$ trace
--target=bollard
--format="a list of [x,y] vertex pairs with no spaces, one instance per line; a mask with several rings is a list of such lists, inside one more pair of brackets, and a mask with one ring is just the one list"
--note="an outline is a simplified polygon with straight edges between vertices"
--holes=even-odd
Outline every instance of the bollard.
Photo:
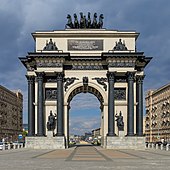
[[3,150],[5,150],[5,144],[3,144]]
[[21,143],[20,146],[20,148],[23,148],[23,143]]
[[17,149],[17,145],[16,142],[13,146],[13,149]]
[[156,149],[159,149],[159,147],[157,143],[156,145]]
[[167,144],[166,147],[166,151],[169,151],[169,144]]
[[154,148],[154,143],[151,144],[152,148],[153,150]]
[[161,150],[163,150],[163,144],[161,144],[160,147]]
[[12,149],[11,148],[11,145],[9,143],[8,145],[8,150]]

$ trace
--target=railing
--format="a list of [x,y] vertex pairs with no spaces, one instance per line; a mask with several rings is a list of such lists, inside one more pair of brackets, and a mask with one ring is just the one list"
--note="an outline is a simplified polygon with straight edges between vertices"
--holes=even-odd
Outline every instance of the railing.
[[168,142],[167,144],[161,143],[146,143],[146,146],[145,147],[149,149],[158,149],[163,150],[170,151],[170,145]]
[[0,150],[4,150],[17,149],[24,148],[24,146],[25,148],[24,143],[15,143],[11,144],[3,144],[2,149]]

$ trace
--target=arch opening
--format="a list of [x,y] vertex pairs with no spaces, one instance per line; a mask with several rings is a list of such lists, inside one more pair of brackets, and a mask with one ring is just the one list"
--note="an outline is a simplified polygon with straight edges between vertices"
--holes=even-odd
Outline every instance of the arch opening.
[[78,144],[91,143],[100,145],[101,144],[101,140],[103,125],[102,118],[103,120],[103,106],[104,100],[100,92],[94,88],[89,86],[88,87],[85,92],[83,86],[80,86],[72,91],[69,96],[68,99],[68,111],[67,115],[68,119],[68,125],[67,129],[68,137],[68,147],[76,143],[74,142],[80,143]]

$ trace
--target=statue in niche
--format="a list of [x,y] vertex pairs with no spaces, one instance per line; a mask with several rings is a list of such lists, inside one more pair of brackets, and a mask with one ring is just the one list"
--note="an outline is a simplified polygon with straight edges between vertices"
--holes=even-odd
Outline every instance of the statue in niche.
[[116,112],[115,118],[116,117],[118,119],[114,120],[117,121],[117,126],[119,131],[124,131],[124,126],[123,117],[121,111],[120,112],[118,116]]
[[48,117],[47,127],[48,131],[53,131],[55,129],[56,119],[56,115],[53,115],[52,111],[50,111],[50,115]]

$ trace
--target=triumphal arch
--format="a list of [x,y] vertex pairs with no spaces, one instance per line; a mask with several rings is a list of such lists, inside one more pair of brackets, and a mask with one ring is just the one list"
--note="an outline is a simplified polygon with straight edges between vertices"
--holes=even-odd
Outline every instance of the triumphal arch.
[[[75,13],[73,22],[70,15],[67,16],[68,22],[64,30],[44,31],[37,31],[32,33],[35,43],[35,52],[29,52],[27,56],[20,59],[26,68],[27,72],[26,77],[28,81],[28,122],[29,132],[26,141],[26,147],[31,148],[49,148],[54,149],[59,148],[63,149],[68,147],[69,131],[69,116],[70,102],[74,96],[80,93],[90,93],[96,96],[100,102],[101,116],[101,126],[102,146],[106,148],[120,148],[124,149],[131,148],[144,148],[143,123],[143,89],[144,69],[151,59],[151,57],[146,57],[143,52],[138,52],[136,48],[136,43],[139,33],[132,31],[109,30],[102,28],[103,22],[103,14],[100,15],[99,22],[97,18],[96,12],[92,21],[88,15],[88,20],[81,14],[80,22]],[[54,129],[48,129],[47,124],[50,113],[54,113],[55,121]],[[123,128],[119,129],[116,122],[116,116],[120,111],[123,117]]]

